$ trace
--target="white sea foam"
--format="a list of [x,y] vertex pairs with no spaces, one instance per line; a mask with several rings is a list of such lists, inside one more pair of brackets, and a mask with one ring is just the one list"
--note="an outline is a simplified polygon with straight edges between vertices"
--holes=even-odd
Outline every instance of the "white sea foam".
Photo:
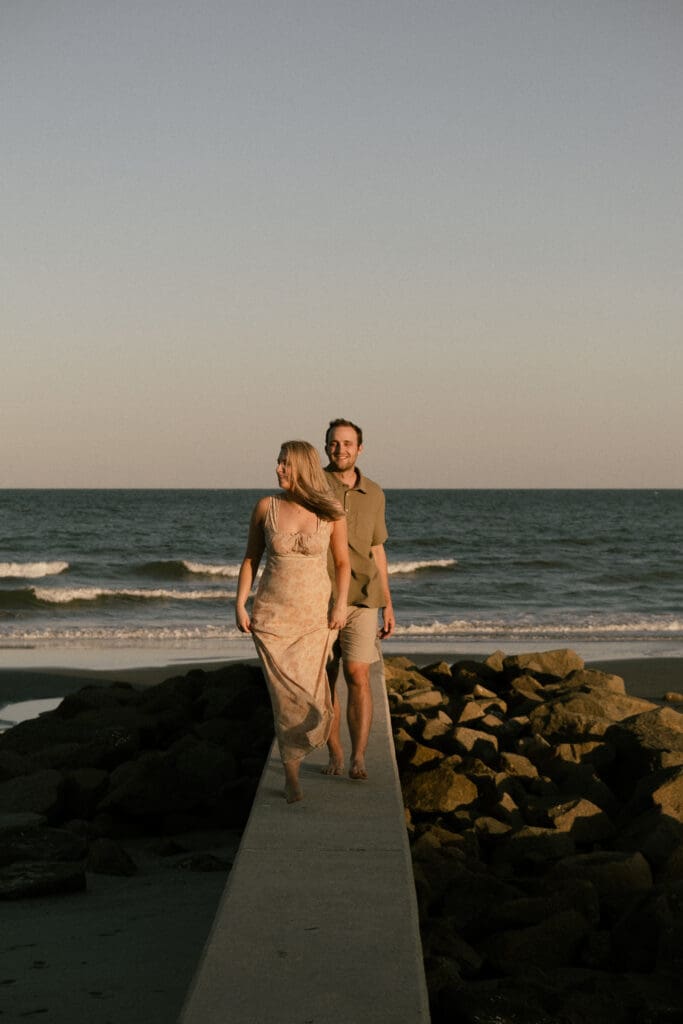
[[397,574],[410,574],[433,568],[438,569],[449,568],[457,564],[457,560],[450,558],[448,559],[440,559],[420,561],[413,561],[391,562],[388,566],[388,572],[390,575]]
[[[597,640],[603,642],[607,640],[623,641],[658,638],[679,641],[683,640],[683,621],[676,619],[635,621],[628,623],[577,624],[570,627],[566,623],[516,624],[494,621],[457,619],[450,622],[413,623],[396,627],[395,638],[472,640],[485,639],[494,642],[540,640],[582,641]],[[97,625],[35,627],[4,625],[0,628],[0,645],[38,644],[47,646],[65,643],[124,645],[172,642],[248,639],[225,620],[218,624],[203,623],[198,625],[101,626]]]
[[625,622],[600,622],[578,621],[574,623],[539,623],[529,622],[519,623],[496,620],[454,620],[450,622],[412,623],[406,626],[398,625],[395,630],[395,636],[441,636],[466,637],[470,636],[547,637],[577,637],[581,638],[618,636],[633,637],[649,635],[683,634],[683,620],[663,618],[641,619]]
[[36,598],[41,602],[56,604],[67,604],[75,602],[91,602],[103,599],[156,600],[184,601],[221,600],[235,598],[235,592],[223,590],[180,590],[158,589],[116,589],[89,587],[57,588],[37,587],[32,590]]
[[10,628],[0,631],[0,648],[4,645],[13,644],[54,646],[65,644],[88,644],[92,642],[111,646],[174,642],[225,640],[241,640],[248,641],[252,639],[235,628],[224,624],[216,626],[205,624],[200,626],[105,627],[92,626],[82,627],[56,627],[29,629]]
[[187,571],[194,574],[235,578],[239,575],[240,564],[228,564],[224,565],[214,564],[208,564],[184,560],[183,565]]
[[0,563],[0,578],[35,579],[63,573],[69,568],[69,563],[65,561],[39,561],[25,563],[11,562]]

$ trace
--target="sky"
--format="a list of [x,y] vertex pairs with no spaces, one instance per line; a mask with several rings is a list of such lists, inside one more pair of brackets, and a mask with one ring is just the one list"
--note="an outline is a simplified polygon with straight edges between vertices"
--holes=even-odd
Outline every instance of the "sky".
[[0,133],[4,144],[0,196],[0,487],[271,487],[280,442],[301,437],[321,446],[326,422],[339,415],[359,423],[366,432],[362,468],[386,487],[683,487],[683,4],[678,0],[418,0],[2,0],[0,7]]

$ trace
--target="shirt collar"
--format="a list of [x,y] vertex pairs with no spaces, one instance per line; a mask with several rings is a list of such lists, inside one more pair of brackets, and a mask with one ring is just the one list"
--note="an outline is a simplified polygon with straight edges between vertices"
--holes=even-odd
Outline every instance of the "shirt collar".
[[[355,486],[350,487],[339,481],[340,485],[344,487],[348,490],[357,490],[366,493],[367,489],[365,479],[360,469],[356,465],[355,470],[356,470],[357,478]],[[333,474],[332,468],[328,465],[325,469],[326,472]]]

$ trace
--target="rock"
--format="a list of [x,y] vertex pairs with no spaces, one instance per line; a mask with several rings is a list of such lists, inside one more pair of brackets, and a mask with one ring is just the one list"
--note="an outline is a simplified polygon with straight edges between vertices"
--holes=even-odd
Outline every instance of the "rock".
[[601,769],[609,765],[614,761],[616,754],[615,749],[608,743],[603,740],[594,740],[585,742],[567,743],[560,743],[555,745],[554,753],[556,758],[566,764],[589,764]]
[[88,684],[79,690],[64,697],[54,713],[57,718],[72,718],[89,711],[105,709],[109,711],[122,705],[134,705],[141,702],[141,694],[131,684],[120,682],[109,684]]
[[590,853],[579,854],[562,859],[551,868],[548,877],[561,879],[568,878],[580,878],[591,882],[598,892],[602,906],[611,914],[621,914],[642,894],[652,888],[653,883],[652,872],[646,860],[639,852],[629,853],[614,851],[597,851]]
[[92,873],[115,876],[131,877],[137,873],[137,866],[134,860],[122,846],[111,839],[102,837],[93,841],[89,847],[86,864],[86,869]]
[[497,673],[484,663],[473,659],[463,659],[451,664],[451,673],[453,681],[453,691],[462,693],[471,692],[478,685],[491,683],[496,679]]
[[0,783],[16,777],[16,776],[28,774],[33,770],[33,766],[30,760],[22,755],[18,752],[10,750],[0,750]]
[[662,766],[660,756],[663,751],[683,753],[683,715],[673,708],[655,706],[645,712],[631,717],[612,728],[609,739],[618,749],[629,756],[640,755],[638,768],[639,772],[651,771]]
[[577,798],[552,807],[548,811],[548,815],[555,828],[563,832],[567,832],[578,843],[592,844],[605,841],[611,837],[615,831],[614,825],[606,813],[599,807],[584,798]]
[[56,820],[62,805],[64,782],[62,775],[54,770],[46,770],[13,778],[0,784],[0,813],[22,812],[26,811],[45,816],[50,821]]
[[673,849],[667,858],[663,866],[661,874],[662,879],[667,880],[683,881],[683,838]]
[[448,699],[441,691],[434,689],[422,689],[418,690],[403,691],[402,696],[404,701],[409,703],[414,711],[418,712],[444,706],[448,703]]
[[69,767],[95,767],[109,769],[137,753],[140,748],[140,734],[136,724],[138,717],[135,709],[115,705],[110,708],[86,712],[71,718],[62,718],[54,711],[17,724],[0,736],[0,748],[31,757],[38,754],[43,764]]
[[32,822],[27,827],[4,836],[0,853],[0,864],[4,865],[19,862],[63,862],[82,861],[86,853],[86,844],[84,839],[70,831],[42,826],[36,827]]
[[454,742],[456,750],[463,754],[480,758],[485,762],[494,759],[498,752],[498,742],[495,736],[480,731],[462,727],[455,729]]
[[563,690],[574,688],[583,688],[587,690],[596,689],[603,689],[614,693],[626,695],[625,681],[619,676],[597,670],[584,668],[569,673],[558,685]]
[[661,813],[673,819],[679,823],[683,823],[683,770],[682,768],[651,792],[651,798],[656,807],[658,807]]
[[[396,751],[412,750],[428,767],[407,769],[402,780],[419,903],[432,1015],[435,1024],[459,1018],[466,1024],[561,1024],[640,1024],[642,1020],[673,1021],[683,958],[683,719],[677,710],[629,697],[620,677],[587,669],[573,652],[561,651],[507,658],[500,652],[487,663],[459,662],[451,666],[451,681],[442,665],[432,667],[451,695],[450,714],[457,724],[450,730],[443,711],[428,717],[409,703],[417,687],[403,689],[401,713],[391,716],[397,732]],[[473,787],[466,801],[450,798],[449,785],[455,775]],[[428,762],[430,748],[442,756],[438,764]],[[458,942],[467,944],[462,959],[455,953]]]
[[496,650],[484,660],[483,664],[493,672],[496,673],[503,673],[505,655],[503,651],[499,650]]
[[68,817],[88,819],[92,816],[98,803],[106,793],[109,783],[109,773],[101,769],[92,769],[85,768],[67,772],[64,779],[64,815]]
[[550,743],[577,742],[602,739],[612,724],[657,708],[650,702],[606,691],[585,693],[581,691],[568,690],[548,702],[533,709],[529,715],[532,732],[543,735]]
[[665,890],[659,888],[648,891],[640,900],[636,901],[616,923],[612,930],[612,945],[614,953],[614,961],[620,971],[650,972],[655,967],[659,949],[674,921],[674,916]]
[[473,688],[472,694],[475,698],[480,699],[497,700],[497,694],[493,691],[487,688],[480,683],[476,683]]
[[574,854],[575,846],[572,837],[554,829],[537,826],[526,825],[517,831],[512,833],[495,852],[491,862],[498,868],[535,870],[542,865],[546,866]]
[[507,836],[511,830],[511,825],[500,820],[492,816],[480,816],[474,820],[473,824],[476,832],[483,837],[497,838],[503,836]]
[[457,808],[471,805],[477,798],[477,788],[465,775],[457,773],[442,763],[435,767],[410,776],[406,781],[404,788],[404,798],[411,809],[417,812],[439,812],[444,813],[453,811]]
[[516,974],[522,969],[542,970],[573,964],[591,926],[577,910],[567,909],[549,917],[538,924],[527,928],[505,931],[491,937],[479,944],[478,948],[494,966],[504,974]]
[[422,730],[421,736],[425,743],[429,743],[433,741],[437,741],[441,738],[450,734],[454,724],[452,719],[443,711],[439,710],[436,716],[426,721]]
[[432,690],[433,686],[432,682],[421,673],[414,664],[407,659],[390,658],[384,658],[384,675],[386,687],[390,691],[395,691],[402,694],[406,691],[413,691],[417,689]]
[[36,829],[46,824],[46,817],[32,812],[12,812],[0,814],[0,844],[4,843],[13,833],[24,831],[31,829]]
[[232,862],[227,858],[222,858],[207,852],[202,853],[195,853],[177,862],[176,866],[180,869],[196,872],[223,872],[227,873],[232,865]]
[[506,676],[512,677],[525,673],[533,672],[539,675],[563,680],[570,672],[584,669],[584,661],[578,654],[568,649],[539,652],[515,655],[505,657],[503,661],[503,670]]
[[98,806],[98,811],[113,811],[133,818],[157,821],[168,813],[188,812],[215,807],[224,798],[228,784],[234,781],[234,761],[229,754],[213,744],[188,737],[167,751],[151,751],[118,769],[112,774],[109,791]]
[[442,760],[444,756],[441,752],[433,748],[420,743],[410,738],[401,745],[400,751],[397,750],[399,767],[403,770],[410,768],[418,768],[433,762]]
[[86,887],[86,877],[82,864],[57,862],[20,862],[0,869],[0,900],[13,900],[30,897],[41,897],[70,892],[83,891]]
[[457,724],[462,725],[468,722],[473,722],[484,717],[485,713],[484,707],[477,701],[469,698],[464,704],[461,710],[457,716]]
[[554,881],[553,886],[539,887],[537,895],[523,896],[503,902],[494,908],[482,925],[486,933],[491,933],[536,925],[558,913],[571,909],[577,910],[592,927],[597,927],[600,919],[600,909],[597,891],[591,883],[583,880],[571,879],[563,881]]
[[443,915],[452,920],[459,933],[469,942],[475,944],[485,931],[485,922],[489,919],[495,908],[504,902],[522,897],[522,891],[514,885],[513,881],[506,881],[485,872],[474,871],[463,865],[455,863],[451,867],[450,876],[441,897]]
[[419,671],[424,676],[434,685],[439,688],[448,690],[452,682],[452,670],[447,662],[442,661],[440,662],[432,663],[426,666],[422,666]]
[[522,698],[526,701],[532,704],[542,703],[545,699],[543,686],[535,677],[524,674],[513,678],[510,682],[510,689],[511,695]]
[[519,754],[502,752],[500,761],[502,770],[509,775],[521,778],[537,778],[539,773],[536,767],[529,758]]

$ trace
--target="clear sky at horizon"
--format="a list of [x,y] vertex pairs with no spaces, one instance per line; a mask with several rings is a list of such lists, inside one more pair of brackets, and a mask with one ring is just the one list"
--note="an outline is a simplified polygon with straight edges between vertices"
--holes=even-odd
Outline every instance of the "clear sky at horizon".
[[319,443],[330,417],[349,416],[366,429],[365,471],[388,487],[683,487],[683,5],[680,1],[464,2],[169,0],[5,0],[0,8],[2,303],[0,487],[100,486],[271,487],[279,441],[297,436]]

